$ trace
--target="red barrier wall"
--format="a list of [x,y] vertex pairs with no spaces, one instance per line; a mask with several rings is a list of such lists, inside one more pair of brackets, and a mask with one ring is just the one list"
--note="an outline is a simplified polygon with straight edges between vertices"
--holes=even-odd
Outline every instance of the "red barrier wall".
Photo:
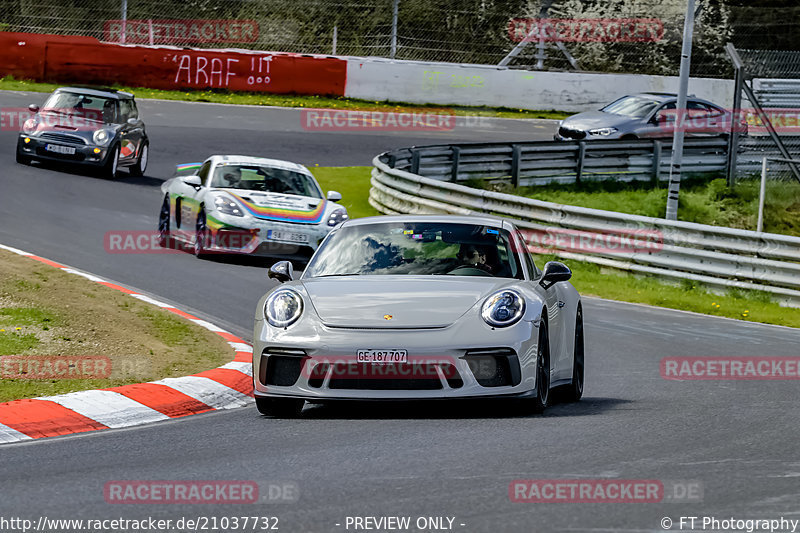
[[346,60],[330,57],[282,53],[171,48],[167,47],[127,46],[99,42],[95,38],[15,33],[0,33],[0,74],[49,82],[85,84],[118,84],[159,89],[206,89],[210,88],[271,93],[344,96],[347,66]]

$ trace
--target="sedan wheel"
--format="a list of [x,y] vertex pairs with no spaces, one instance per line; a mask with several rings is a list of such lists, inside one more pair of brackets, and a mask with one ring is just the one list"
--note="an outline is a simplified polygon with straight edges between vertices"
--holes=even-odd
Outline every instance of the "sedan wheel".
[[548,405],[550,394],[550,363],[549,338],[547,324],[543,318],[539,327],[539,332],[537,354],[536,385],[537,393],[534,398],[524,400],[524,410],[537,414],[541,414]]
[[264,398],[255,397],[255,400],[258,411],[265,416],[280,418],[295,418],[299,416],[305,403],[302,399]]

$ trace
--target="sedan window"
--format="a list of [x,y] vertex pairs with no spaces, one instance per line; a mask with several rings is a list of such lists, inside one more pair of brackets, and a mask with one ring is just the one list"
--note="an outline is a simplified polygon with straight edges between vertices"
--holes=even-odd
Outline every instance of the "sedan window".
[[653,100],[638,96],[626,96],[608,105],[601,109],[603,112],[626,116],[634,118],[644,118],[658,106],[658,102]]

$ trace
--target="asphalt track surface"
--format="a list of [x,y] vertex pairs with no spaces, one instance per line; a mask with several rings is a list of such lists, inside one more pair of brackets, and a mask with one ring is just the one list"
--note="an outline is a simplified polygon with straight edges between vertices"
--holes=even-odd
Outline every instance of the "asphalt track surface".
[[[469,532],[600,531],[662,531],[661,518],[687,516],[754,518],[798,518],[800,451],[797,441],[798,381],[668,381],[660,377],[659,362],[665,356],[797,356],[800,336],[795,330],[586,298],[587,381],[584,399],[576,404],[555,404],[542,416],[521,416],[502,403],[355,404],[309,407],[300,420],[266,420],[253,407],[203,414],[151,425],[7,445],[0,448],[0,517],[101,518],[275,516],[282,532],[345,531],[346,516],[412,516],[454,516],[453,530]],[[142,100],[140,106],[151,140],[151,162],[146,177],[106,181],[81,173],[14,163],[15,132],[0,132],[0,242],[115,280],[164,299],[250,339],[255,302],[270,285],[262,265],[253,262],[199,260],[188,254],[108,254],[102,243],[106,230],[154,230],[161,196],[159,186],[179,162],[199,161],[211,153],[247,153],[294,160],[309,165],[368,165],[374,155],[392,147],[462,141],[550,139],[554,125],[545,121],[486,120],[440,133],[321,133],[302,130],[298,110],[237,107]],[[296,503],[237,505],[112,505],[103,500],[104,483],[116,480],[186,480],[190,479],[297,483],[301,495]],[[507,491],[512,479],[645,479],[703,484],[702,501],[618,504],[550,503],[511,503]],[[0,92],[0,108],[40,103],[45,96]]]

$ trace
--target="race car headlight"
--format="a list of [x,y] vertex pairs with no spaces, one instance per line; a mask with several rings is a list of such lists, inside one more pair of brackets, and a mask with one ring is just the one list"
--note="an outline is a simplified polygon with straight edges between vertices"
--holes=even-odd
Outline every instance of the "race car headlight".
[[104,129],[97,129],[93,134],[93,142],[98,145],[103,146],[109,142],[110,138],[108,131]]
[[523,297],[516,292],[511,290],[504,290],[493,294],[486,299],[483,304],[481,310],[481,316],[486,323],[494,327],[505,327],[513,325],[521,319],[525,311],[525,301]]
[[221,213],[225,214],[239,217],[244,216],[244,214],[237,203],[230,199],[226,197],[222,196],[217,196],[214,201],[215,208]]
[[33,134],[37,130],[39,123],[39,119],[36,117],[32,117],[24,122],[23,127],[23,132],[28,135]]
[[327,224],[332,227],[348,219],[349,217],[345,209],[337,209],[330,214]]
[[600,128],[587,131],[591,135],[603,136],[607,136],[617,132],[617,128],[612,127]]
[[302,313],[303,309],[303,303],[302,299],[298,293],[289,289],[282,289],[276,291],[269,296],[265,303],[264,313],[267,320],[272,326],[279,327],[287,327],[297,321]]

